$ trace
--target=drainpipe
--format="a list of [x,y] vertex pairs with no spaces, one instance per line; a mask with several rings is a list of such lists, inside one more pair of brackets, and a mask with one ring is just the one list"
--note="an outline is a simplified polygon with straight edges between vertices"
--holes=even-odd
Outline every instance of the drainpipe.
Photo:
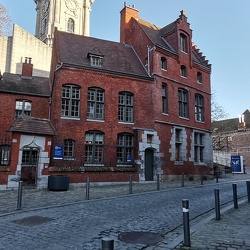
[[149,76],[151,76],[150,71],[150,52],[156,49],[157,48],[153,47],[151,49],[151,46],[147,46],[148,52],[148,72]]
[[57,64],[56,69],[54,71],[53,79],[52,83],[51,92],[50,102],[49,111],[49,120],[51,120],[51,110],[52,96],[53,89],[55,78],[55,73],[62,68],[63,64],[63,62],[60,62],[60,64]]

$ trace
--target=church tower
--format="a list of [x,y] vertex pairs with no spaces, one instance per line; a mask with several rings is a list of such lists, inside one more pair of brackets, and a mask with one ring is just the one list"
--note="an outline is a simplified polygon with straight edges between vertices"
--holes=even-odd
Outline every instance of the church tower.
[[36,18],[36,27],[35,36],[39,39],[44,42],[48,45],[52,45],[53,35],[56,26],[58,30],[74,33],[80,35],[89,36],[90,14],[91,9],[91,5],[95,0],[34,0],[36,4],[37,17]]

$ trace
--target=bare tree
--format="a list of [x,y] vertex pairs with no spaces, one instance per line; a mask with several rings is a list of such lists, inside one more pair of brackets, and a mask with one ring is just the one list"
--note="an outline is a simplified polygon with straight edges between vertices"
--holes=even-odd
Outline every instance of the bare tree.
[[12,20],[10,16],[9,15],[8,10],[3,6],[4,5],[0,3],[0,36],[6,35],[10,35],[12,31]]
[[212,94],[211,111],[212,109],[211,113],[211,117],[212,121],[223,120],[221,119],[226,119],[229,115],[223,106],[219,105],[216,100],[216,96],[214,90]]

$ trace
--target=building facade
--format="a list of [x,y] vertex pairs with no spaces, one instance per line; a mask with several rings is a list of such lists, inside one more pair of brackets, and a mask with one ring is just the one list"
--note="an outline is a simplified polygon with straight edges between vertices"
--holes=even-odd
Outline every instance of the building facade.
[[26,184],[35,185],[38,187],[44,187],[47,183],[47,178],[45,173],[50,161],[52,138],[55,134],[55,130],[49,120],[50,92],[50,88],[48,78],[32,76],[33,66],[30,58],[26,58],[22,68],[22,74],[18,74],[4,73],[0,78],[0,115],[1,113],[0,130],[0,189],[9,189],[18,187],[18,181],[21,180]]
[[[125,6],[121,13],[121,42],[117,43],[90,38],[80,37],[71,34],[56,32],[52,70],[53,87],[51,120],[58,133],[53,145],[54,149],[54,157],[50,168],[51,174],[61,173],[69,175],[73,183],[83,182],[88,176],[94,181],[128,181],[128,175],[133,175],[133,179],[139,181],[149,181],[156,180],[158,173],[162,179],[171,179],[183,173],[189,175],[211,174],[212,166],[212,154],[210,82],[211,66],[196,46],[192,42],[192,33],[184,11],[175,22],[161,29],[139,18],[137,9]],[[134,51],[137,58],[131,56],[128,51]],[[144,71],[135,72],[141,67]],[[77,100],[72,100],[73,96],[77,96]],[[57,111],[61,109],[61,114]]]
[[[31,81],[25,82],[13,79],[21,85],[28,83],[29,88],[23,88],[22,107],[30,106],[40,108],[39,112],[25,113],[9,118],[9,113],[5,113],[7,121],[2,132],[3,138],[8,132],[11,139],[10,144],[3,142],[1,151],[6,177],[1,180],[2,187],[9,188],[13,187],[15,181],[21,178],[39,187],[46,187],[48,175],[66,175],[70,177],[70,182],[75,185],[85,183],[88,176],[93,182],[127,182],[132,174],[133,181],[154,181],[159,174],[161,180],[168,180],[182,175],[210,175],[212,168],[211,103],[211,91],[210,82],[211,66],[192,41],[192,33],[184,10],[174,22],[162,28],[156,26],[140,18],[137,10],[125,5],[121,13],[120,42],[112,42],[63,31],[56,28],[53,37],[51,68],[50,75],[45,85],[38,84],[34,95],[30,88],[34,88],[35,79],[38,83],[42,80],[32,76]],[[12,105],[6,105],[14,112],[18,99],[14,94],[11,100],[6,94],[14,90],[9,83],[8,91],[1,91],[2,96],[12,101]],[[3,90],[9,81],[7,75],[3,75],[2,82]],[[27,165],[25,159],[30,159],[36,159],[35,164]],[[50,87],[44,93],[38,93],[40,88],[44,90],[44,86]],[[50,9],[51,4],[45,6],[46,1],[36,1]],[[4,152],[7,144],[10,149],[9,154]],[[25,62],[27,69],[32,66]],[[40,104],[33,105],[36,101]],[[7,155],[9,160],[5,160]]]
[[217,121],[212,122],[213,134],[213,150],[214,162],[231,169],[231,156],[243,156],[243,163],[246,172],[250,172],[250,142],[249,144],[250,138],[250,110],[246,110],[237,118],[228,119]]

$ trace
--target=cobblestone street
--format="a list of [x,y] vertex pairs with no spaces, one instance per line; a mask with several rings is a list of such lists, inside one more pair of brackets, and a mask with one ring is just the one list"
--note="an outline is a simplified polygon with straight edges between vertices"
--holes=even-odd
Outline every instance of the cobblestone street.
[[[86,200],[86,192],[85,187],[75,188],[62,192],[53,192],[45,190],[37,190],[24,187],[22,205],[22,210],[16,210],[17,200],[17,190],[7,191],[0,191],[1,204],[0,209],[1,213],[0,244],[0,249],[81,249],[86,250],[101,249],[101,240],[105,237],[109,237],[114,240],[115,249],[123,250],[128,249],[208,249],[250,249],[247,241],[249,214],[249,206],[246,202],[246,182],[249,178],[248,174],[243,175],[228,175],[224,178],[219,179],[218,183],[214,180],[204,181],[202,186],[199,180],[195,182],[186,181],[183,188],[180,182],[160,183],[160,190],[156,190],[156,183],[143,184],[133,183],[133,194],[129,194],[129,185],[96,186],[92,185],[90,189],[90,200]],[[119,240],[119,235],[128,232],[148,232],[163,237],[161,241],[152,245],[133,243],[127,243]],[[232,209],[222,214],[220,221],[214,221],[214,188],[219,188],[222,207],[225,211],[232,206],[232,183],[237,183],[239,203],[239,209]],[[190,206],[191,248],[183,247],[182,207],[181,199],[189,199]]]

